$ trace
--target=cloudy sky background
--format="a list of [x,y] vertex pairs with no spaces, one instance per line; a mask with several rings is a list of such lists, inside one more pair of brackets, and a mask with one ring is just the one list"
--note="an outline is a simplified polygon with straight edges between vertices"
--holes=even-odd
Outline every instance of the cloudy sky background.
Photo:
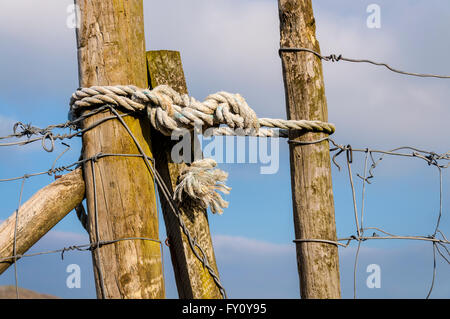
[[[278,56],[279,30],[277,2],[273,0],[220,0],[162,1],[144,0],[147,50],[168,49],[180,51],[190,94],[201,100],[212,92],[223,90],[242,94],[260,117],[286,117],[280,60]],[[222,164],[221,168],[230,173],[228,184],[234,188],[229,196],[230,206],[222,216],[209,216],[221,280],[232,298],[299,298],[291,204],[288,149],[285,141],[280,141],[279,172],[272,175],[260,175],[261,164]],[[387,149],[407,145],[442,153],[449,151],[447,127],[450,116],[448,80],[411,78],[369,65],[341,62],[323,64],[330,122],[336,124],[337,130],[333,138],[340,144],[350,144],[354,147]],[[66,27],[70,0],[19,1],[0,3],[0,135],[10,134],[14,123],[20,121],[41,127],[66,121],[69,96],[78,87],[75,31]],[[365,58],[388,63],[397,68],[413,72],[450,74],[448,55],[450,45],[446,32],[450,27],[450,3],[439,1],[349,1],[313,0],[318,35],[323,55],[335,53],[351,58]],[[376,170],[373,184],[367,187],[365,223],[401,235],[428,235],[433,233],[439,207],[439,175],[436,169],[417,159],[385,158]],[[432,279],[433,261],[431,244],[407,241],[375,241],[362,244],[356,281],[359,298],[424,298],[427,293]],[[68,298],[94,298],[95,294],[90,253],[70,252],[64,256],[52,255],[21,259],[18,263],[19,286]],[[48,169],[65,146],[58,145],[54,153],[47,154],[38,143],[24,147],[0,148],[0,178],[7,178]],[[340,172],[332,166],[338,236],[345,237],[355,232],[351,192],[345,169]],[[31,250],[48,250],[89,241],[72,212]],[[340,249],[342,292],[344,298],[353,298],[353,267],[355,248]],[[5,219],[17,208],[20,185],[20,181],[0,184],[3,202],[0,219]],[[435,287],[432,298],[450,297],[450,267],[438,258]],[[82,270],[82,289],[68,289],[65,284],[67,264],[78,263]],[[381,8],[381,29],[370,29],[366,27],[367,5],[376,2]],[[381,289],[368,289],[366,267],[370,264],[379,264],[382,272]],[[52,178],[46,175],[26,181],[24,199],[29,198],[35,191],[51,182]],[[167,247],[164,251],[168,298],[177,298]],[[448,212],[448,172],[444,171],[444,215],[441,221],[441,230],[448,234],[450,230]],[[59,161],[60,165],[76,161],[81,146],[77,139],[69,142],[72,149]],[[12,268],[0,277],[0,285],[15,283]],[[354,173],[361,172],[364,157],[355,155]],[[360,209],[360,180],[355,178]],[[165,240],[165,231],[162,224],[160,236]]]

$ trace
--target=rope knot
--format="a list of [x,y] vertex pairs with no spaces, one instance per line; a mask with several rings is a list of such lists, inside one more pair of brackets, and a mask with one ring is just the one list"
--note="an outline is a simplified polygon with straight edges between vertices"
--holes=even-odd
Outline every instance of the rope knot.
[[174,118],[175,117],[174,104],[180,100],[180,95],[174,90],[168,86],[164,85],[161,85],[152,90],[148,89],[136,90],[133,94],[131,99],[136,103],[142,105],[143,108],[146,109],[147,115],[153,127],[155,128],[165,135],[170,136],[172,131],[176,130],[178,127],[177,123]]
[[244,98],[239,94],[233,94],[226,92],[218,92],[207,97],[204,103],[214,107],[215,114],[219,121],[219,124],[224,121],[230,128],[252,129],[259,130],[260,126],[259,119],[253,109],[249,106]]
[[162,85],[157,87],[153,90],[146,89],[142,90],[137,90],[132,96],[132,100],[139,103],[143,104],[148,107],[155,108],[161,108],[162,110],[167,112],[169,116],[173,116],[173,110],[174,98],[179,94],[169,87],[165,85]]
[[[264,136],[275,136],[273,130],[259,129],[264,126],[286,130],[303,130],[309,132],[322,132],[331,134],[336,130],[333,124],[316,121],[309,121],[303,120],[293,121],[277,119],[260,119],[240,94],[233,94],[225,92],[219,92],[208,96],[205,101],[201,102],[185,94],[180,94],[167,85],[160,85],[153,89],[140,89],[131,85],[118,85],[116,86],[95,86],[88,88],[80,88],[71,96],[69,118],[73,122],[83,109],[90,108],[98,110],[107,106],[111,108],[122,108],[131,113],[141,111],[145,111],[154,129],[169,137],[173,132],[182,129],[194,130],[198,127],[203,129],[214,128],[215,132],[228,135],[236,135],[236,129],[240,129],[243,135]],[[331,56],[336,61],[342,57]],[[229,128],[218,127],[223,124]]]

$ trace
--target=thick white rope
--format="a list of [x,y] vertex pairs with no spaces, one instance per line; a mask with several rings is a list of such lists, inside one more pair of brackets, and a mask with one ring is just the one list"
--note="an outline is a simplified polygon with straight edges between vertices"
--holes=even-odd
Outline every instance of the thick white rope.
[[[248,105],[242,95],[220,92],[210,95],[202,102],[184,94],[180,94],[166,85],[159,86],[152,90],[148,89],[140,89],[134,86],[96,86],[88,88],[81,88],[73,94],[70,102],[71,114],[76,114],[82,109],[107,104],[121,107],[130,111],[146,111],[153,127],[169,137],[172,132],[181,129],[187,129],[192,130],[200,126],[203,130],[214,127],[212,135],[247,135],[265,137],[271,137],[286,136],[286,132],[274,131],[270,129],[259,129],[263,127],[276,128],[283,130],[299,130],[307,132],[320,132],[331,134],[335,132],[335,126],[329,123],[318,121],[273,119],[269,118],[258,118],[256,114]],[[219,127],[222,123],[228,127]]]
[[[300,130],[306,132],[321,132],[329,134],[334,133],[335,129],[333,124],[318,121],[296,120],[286,120],[266,118],[258,118],[256,114],[248,105],[242,95],[220,92],[208,96],[203,103],[187,95],[178,93],[166,85],[159,86],[152,90],[148,89],[140,89],[134,86],[126,86],[96,86],[77,90],[72,96],[70,103],[70,116],[73,120],[85,108],[99,107],[106,104],[113,106],[120,107],[132,112],[146,112],[153,127],[168,137],[175,131],[182,129],[195,130],[200,127],[203,134],[220,135],[235,135],[269,137],[287,137],[289,130]],[[174,192],[174,198],[180,205],[197,206],[204,208],[210,207],[212,212],[221,214],[224,208],[228,207],[228,202],[224,201],[217,191],[228,194],[231,189],[224,184],[228,176],[223,170],[215,169],[216,163],[213,159],[203,159],[192,163],[182,171],[177,185]]]

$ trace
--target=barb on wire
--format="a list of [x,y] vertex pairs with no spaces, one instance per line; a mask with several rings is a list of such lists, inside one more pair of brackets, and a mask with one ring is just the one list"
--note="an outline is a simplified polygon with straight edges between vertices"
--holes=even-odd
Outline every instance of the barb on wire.
[[280,48],[279,51],[280,57],[282,52],[308,52],[313,54],[322,60],[334,62],[343,61],[355,63],[366,63],[378,66],[384,66],[389,70],[396,73],[404,75],[419,77],[426,78],[450,79],[450,76],[444,75],[427,74],[407,72],[399,70],[390,66],[389,64],[385,63],[376,62],[371,60],[365,59],[353,59],[344,57],[341,55],[332,54],[328,56],[324,56],[317,52],[313,50],[305,48]]
[[64,254],[69,251],[94,251],[100,247],[113,244],[118,242],[125,241],[139,240],[146,241],[150,241],[155,242],[161,244],[161,241],[156,239],[141,237],[128,237],[126,238],[122,238],[111,240],[104,240],[97,242],[93,242],[88,244],[74,245],[53,250],[44,251],[33,253],[18,254],[0,258],[0,262],[9,262],[15,259],[19,259],[28,257],[32,257],[51,254],[55,254],[60,253],[63,260]]
[[[106,105],[100,107],[80,116],[81,117],[60,124],[50,125],[45,128],[39,128],[35,127],[30,124],[24,124],[18,121],[13,127],[13,134],[5,136],[0,136],[0,140],[11,139],[13,138],[20,139],[27,136],[27,139],[13,142],[8,142],[0,143],[0,147],[16,146],[24,146],[35,142],[40,141],[43,149],[48,152],[53,152],[56,140],[66,140],[82,136],[82,134],[102,124],[103,123],[118,118],[115,116],[105,117],[92,124],[87,127],[83,128],[81,126],[82,121],[94,115],[109,109]],[[52,131],[56,129],[66,129],[69,128],[71,132],[63,134],[56,134]],[[120,114],[120,117],[125,117],[130,115],[131,113],[124,112],[126,113]],[[49,140],[51,146],[46,146]],[[39,136],[33,138],[31,136]]]

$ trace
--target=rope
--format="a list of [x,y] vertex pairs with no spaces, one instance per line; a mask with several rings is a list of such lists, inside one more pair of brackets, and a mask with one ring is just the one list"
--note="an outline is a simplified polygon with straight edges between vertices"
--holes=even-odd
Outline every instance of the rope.
[[[70,103],[70,118],[75,118],[82,109],[96,107],[107,104],[116,107],[121,107],[132,112],[146,112],[153,127],[165,135],[170,136],[172,132],[182,129],[192,130],[199,126],[203,129],[213,128],[213,135],[232,135],[231,129],[239,130],[243,135],[266,136],[278,136],[276,132],[265,130],[259,133],[261,127],[278,128],[284,130],[299,130],[307,132],[320,132],[331,134],[335,132],[335,125],[319,121],[271,119],[267,118],[258,118],[256,114],[248,105],[242,95],[223,92],[219,92],[208,96],[203,103],[185,94],[180,94],[166,85],[159,86],[152,90],[148,89],[140,89],[131,85],[119,86],[95,86],[88,88],[81,88],[73,94]],[[229,129],[224,130],[221,124],[227,125]],[[215,129],[220,134],[214,133]]]
[[213,169],[217,164],[214,160],[209,158],[196,161],[182,170],[179,177],[179,181],[175,189],[173,198],[176,200],[179,206],[186,205],[186,204],[204,208],[205,209],[210,207],[212,213],[222,214],[224,208],[228,207],[228,202],[224,201],[216,191],[219,190],[227,195],[232,188],[226,186],[224,183],[228,176],[227,173],[219,169]]
[[[331,135],[335,130],[335,125],[319,121],[297,120],[288,120],[265,118],[258,118],[256,114],[248,105],[242,95],[220,92],[208,96],[203,103],[185,94],[180,94],[165,84],[152,89],[139,89],[133,85],[121,86],[96,86],[77,90],[72,96],[70,103],[70,110],[69,117],[73,120],[82,109],[108,106],[114,114],[114,107],[121,107],[129,112],[146,112],[152,126],[163,134],[169,136],[174,132],[182,129],[195,130],[199,128],[207,130],[206,135],[233,135],[271,137],[286,137],[289,130],[299,130],[307,132],[323,132]],[[223,184],[227,176],[224,171],[211,169],[217,164],[209,159],[195,162],[184,170],[175,191],[174,198],[180,203],[197,206],[205,208],[210,207],[212,212],[221,214],[228,203],[222,199],[216,190],[228,193],[230,189]],[[271,129],[261,129],[262,125]],[[222,123],[227,127],[219,127]],[[279,131],[271,130],[278,127]],[[120,119],[117,112],[116,116]]]

